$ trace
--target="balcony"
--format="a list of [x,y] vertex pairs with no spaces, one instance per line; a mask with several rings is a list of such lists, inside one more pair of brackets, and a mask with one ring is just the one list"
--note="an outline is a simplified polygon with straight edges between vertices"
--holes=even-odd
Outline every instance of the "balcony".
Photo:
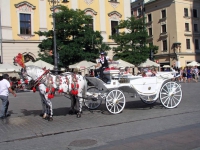
[[187,19],[191,19],[191,16],[183,16],[183,18]]
[[161,34],[160,32],[160,37],[164,37],[169,35],[168,34],[167,32],[162,32]]
[[192,36],[192,32],[190,31],[185,31],[184,34],[186,36]]
[[200,31],[194,31],[193,34],[195,36],[200,36]]
[[153,22],[151,21],[147,22],[146,23],[147,27],[148,26],[152,25]]

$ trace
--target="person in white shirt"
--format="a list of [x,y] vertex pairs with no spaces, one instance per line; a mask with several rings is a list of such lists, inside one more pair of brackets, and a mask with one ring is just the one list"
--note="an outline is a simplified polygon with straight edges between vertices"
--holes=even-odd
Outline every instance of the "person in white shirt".
[[195,77],[196,82],[198,82],[199,76],[199,70],[196,65],[194,69]]
[[0,119],[3,119],[11,115],[9,114],[7,114],[9,104],[8,95],[9,97],[9,92],[13,94],[14,97],[16,97],[16,95],[11,88],[10,84],[8,80],[9,79],[9,75],[8,74],[4,74],[3,77],[3,78],[0,82],[0,98],[2,101],[2,107],[0,117]]

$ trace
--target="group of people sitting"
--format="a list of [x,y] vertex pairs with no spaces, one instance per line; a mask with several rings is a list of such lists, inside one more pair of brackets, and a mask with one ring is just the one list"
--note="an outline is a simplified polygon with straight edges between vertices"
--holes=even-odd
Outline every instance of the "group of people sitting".
[[[99,73],[99,78],[102,79],[103,79],[103,73],[106,68],[109,68],[109,63],[108,63],[109,61],[112,62],[112,58],[111,60],[108,56],[105,56],[105,52],[101,52],[100,55],[100,57],[97,61],[97,65],[95,66],[96,70],[95,68],[94,73],[95,77],[97,77]],[[130,67],[125,67],[123,74],[130,74]]]
[[[97,77],[99,73],[99,78],[102,79],[103,79],[103,75],[104,77],[103,73],[106,68],[109,68],[109,64],[108,61],[112,62],[112,60],[107,56],[105,56],[105,52],[101,52],[100,54],[100,58],[97,61],[97,65],[95,66],[96,70],[95,68],[94,73],[95,77]],[[142,75],[140,76],[144,77],[156,76],[157,72],[158,71],[154,68],[153,68],[149,70],[141,70],[138,75]],[[123,75],[130,74],[131,74],[130,71],[130,67],[125,67],[124,72],[123,70]]]

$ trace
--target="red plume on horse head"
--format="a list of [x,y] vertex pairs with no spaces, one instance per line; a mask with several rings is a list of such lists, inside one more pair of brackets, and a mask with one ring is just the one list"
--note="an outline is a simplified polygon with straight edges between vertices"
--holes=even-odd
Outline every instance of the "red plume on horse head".
[[19,64],[22,68],[25,68],[24,60],[24,56],[20,53],[15,57],[15,62]]

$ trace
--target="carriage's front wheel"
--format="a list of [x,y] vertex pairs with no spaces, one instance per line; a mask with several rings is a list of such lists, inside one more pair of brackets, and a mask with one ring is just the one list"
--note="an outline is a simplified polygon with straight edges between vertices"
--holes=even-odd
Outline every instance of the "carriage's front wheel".
[[94,87],[91,87],[87,89],[87,92],[91,95],[86,97],[88,98],[84,99],[84,103],[86,107],[92,110],[96,109],[101,105],[102,101],[104,98],[102,97],[100,92],[98,88]]
[[160,100],[163,106],[167,108],[174,108],[178,106],[181,101],[182,97],[182,92],[181,85],[175,82],[169,82],[165,83],[162,87],[160,91]]
[[126,101],[125,102],[125,97],[122,91],[118,90],[114,90],[110,91],[106,97],[106,106],[108,111],[113,114],[117,114],[121,112],[122,112],[123,108],[124,109]]

